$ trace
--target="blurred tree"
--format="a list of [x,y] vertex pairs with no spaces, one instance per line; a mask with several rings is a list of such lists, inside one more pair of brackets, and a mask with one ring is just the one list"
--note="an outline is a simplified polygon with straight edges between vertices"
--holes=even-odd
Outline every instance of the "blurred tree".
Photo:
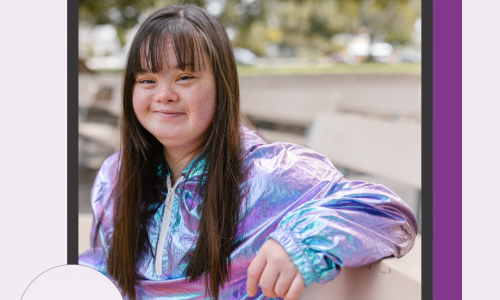
[[182,1],[168,0],[78,0],[79,10],[79,21],[91,25],[111,24],[116,28],[122,47],[125,43],[126,31],[132,28],[139,22],[142,14],[148,14],[158,8],[182,2],[187,4],[190,3],[203,6],[205,0],[186,0]]
[[337,34],[347,33],[356,34],[361,27],[366,28],[372,39],[402,44],[411,41],[414,20],[421,15],[421,0],[272,0],[128,0],[79,0],[79,13],[80,21],[91,25],[110,24],[116,26],[122,46],[125,42],[125,33],[147,15],[156,9],[168,5],[182,3],[190,3],[205,7],[216,1],[223,6],[223,10],[217,16],[228,30],[233,46],[247,48],[260,55],[273,55],[272,50],[278,49],[281,55],[320,56],[341,50],[332,41],[332,37]]

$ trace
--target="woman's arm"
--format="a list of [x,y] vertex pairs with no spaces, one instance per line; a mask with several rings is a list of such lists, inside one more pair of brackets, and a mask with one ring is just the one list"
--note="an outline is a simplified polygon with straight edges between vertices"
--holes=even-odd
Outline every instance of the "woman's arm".
[[[313,281],[324,283],[333,279],[339,274],[341,267],[357,267],[368,264],[389,256],[401,257],[410,251],[413,246],[418,229],[415,216],[408,206],[395,194],[383,186],[359,181],[349,181],[345,179],[341,179],[318,200],[308,202],[290,212],[282,219],[277,228],[270,236],[282,245],[304,277],[305,285],[309,286]],[[336,177],[343,176],[338,172]]]
[[[274,223],[273,218],[279,223],[268,237],[278,242],[284,252],[303,277],[303,282],[307,287],[314,281],[324,283],[333,279],[339,274],[341,267],[357,267],[377,261],[388,256],[401,257],[411,250],[418,230],[415,216],[408,206],[398,196],[382,185],[344,179],[327,158],[308,149],[293,144],[278,143],[259,147],[251,159],[254,177],[252,181],[255,201],[252,217],[268,224]],[[256,282],[260,281],[263,290],[262,280],[268,267],[283,269],[282,265],[289,265],[284,258],[280,263],[274,263],[273,252],[282,252],[274,245],[272,251],[259,252],[248,269],[248,291],[251,296],[257,288]],[[260,250],[268,248],[271,241],[267,241]],[[252,281],[250,272],[260,278]],[[266,261],[265,267],[261,261]],[[274,296],[272,291],[268,296]]]

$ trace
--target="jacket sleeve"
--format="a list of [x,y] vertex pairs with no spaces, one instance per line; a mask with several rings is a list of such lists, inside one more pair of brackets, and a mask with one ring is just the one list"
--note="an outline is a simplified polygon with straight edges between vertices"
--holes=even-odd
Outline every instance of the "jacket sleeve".
[[[117,176],[118,154],[117,152],[104,161],[95,179],[91,194],[91,205],[93,209],[94,217],[91,234],[91,249],[79,255],[79,264],[94,268],[107,276],[106,254],[108,243],[112,234],[113,203],[112,202],[112,188]],[[95,227],[100,217],[101,223],[95,245],[94,242]]]
[[322,195],[308,201],[286,213],[279,223],[276,229],[269,237],[274,239],[280,243],[290,255],[294,263],[301,272],[307,287],[314,281],[322,284],[334,279],[339,274],[341,267],[353,268],[372,263],[388,256],[401,257],[410,251],[413,246],[418,230],[415,216],[408,206],[394,193],[382,185],[344,179],[342,174],[336,170],[330,165],[335,171]]

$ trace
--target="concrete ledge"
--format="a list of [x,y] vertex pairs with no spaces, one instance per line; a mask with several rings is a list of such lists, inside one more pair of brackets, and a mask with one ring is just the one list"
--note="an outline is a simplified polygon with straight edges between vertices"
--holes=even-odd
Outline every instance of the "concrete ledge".
[[419,234],[414,247],[407,255],[400,259],[392,258],[387,258],[373,264],[359,268],[353,269],[342,268],[340,275],[332,281],[322,285],[314,283],[304,291],[299,300],[306,300],[312,299],[317,300],[401,300],[421,300],[421,237]]
[[404,121],[394,122],[354,114],[340,113],[319,114],[312,124],[308,141],[308,147],[327,156],[333,164],[344,167],[366,174],[387,179],[417,189],[421,189],[421,124],[417,122]]
[[302,146],[306,146],[307,142],[307,140],[305,136],[283,132],[262,129],[258,129],[258,130],[270,143],[279,142],[287,142],[297,144]]
[[115,151],[119,150],[120,144],[120,132],[118,128],[114,126],[107,124],[98,123],[90,122],[80,122],[79,125],[79,135],[84,138],[91,140],[99,144],[104,147],[108,148],[111,150]]

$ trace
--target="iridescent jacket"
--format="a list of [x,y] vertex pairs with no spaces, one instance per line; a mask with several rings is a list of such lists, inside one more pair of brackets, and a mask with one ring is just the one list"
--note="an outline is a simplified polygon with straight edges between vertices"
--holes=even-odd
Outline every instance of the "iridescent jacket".
[[[243,127],[244,147],[246,154],[245,166],[250,168],[248,181],[244,183],[249,189],[243,201],[245,218],[241,232],[241,243],[233,252],[231,258],[231,279],[220,292],[220,299],[250,299],[246,292],[246,280],[247,268],[267,238],[273,238],[282,245],[302,274],[307,287],[313,282],[326,283],[339,275],[342,267],[352,268],[369,264],[389,256],[401,257],[411,250],[418,230],[416,218],[408,206],[394,193],[382,185],[344,179],[342,175],[325,156],[298,145],[287,143],[268,144],[255,132]],[[148,231],[151,244],[155,248],[155,255],[150,254],[142,259],[138,269],[140,278],[136,290],[139,299],[205,299],[204,282],[189,283],[183,273],[187,263],[181,260],[196,240],[197,221],[200,217],[197,207],[203,200],[196,192],[196,188],[203,180],[203,159],[198,166],[193,166],[193,162],[183,171],[181,180],[169,192],[165,201],[154,216]],[[96,269],[106,274],[106,264],[103,253],[110,247],[106,242],[112,234],[112,205],[104,206],[108,201],[112,201],[111,190],[117,176],[118,154],[114,154],[105,161],[99,171],[93,187],[91,200],[96,220],[104,214],[99,232],[101,244],[96,250],[90,250],[80,255],[79,263]],[[259,287],[258,294],[251,299],[266,299]],[[187,177],[190,167],[194,167]]]

